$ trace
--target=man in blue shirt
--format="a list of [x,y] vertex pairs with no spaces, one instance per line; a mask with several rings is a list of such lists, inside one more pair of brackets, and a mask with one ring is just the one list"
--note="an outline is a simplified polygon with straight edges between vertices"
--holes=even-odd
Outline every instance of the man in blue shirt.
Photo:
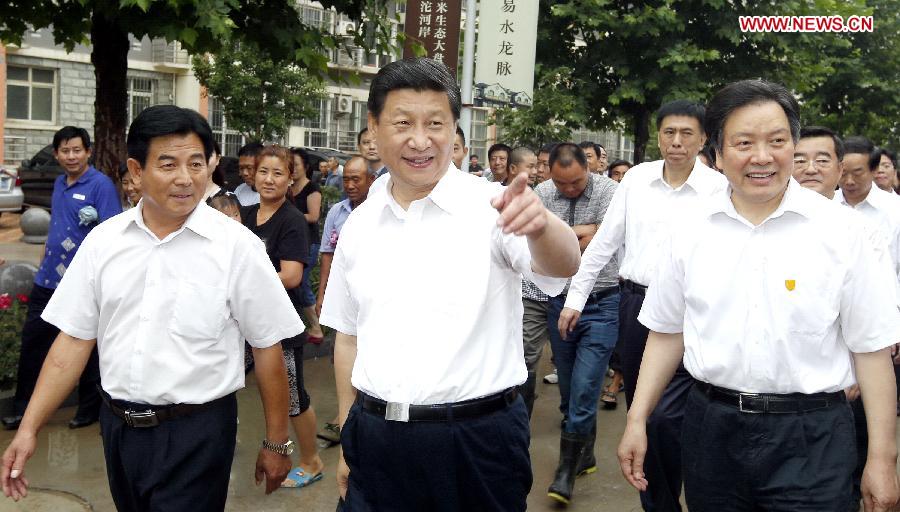
[[[56,133],[53,139],[54,155],[65,173],[56,179],[53,189],[51,219],[44,255],[29,298],[27,315],[23,329],[13,415],[2,419],[3,426],[10,431],[18,427],[32,394],[45,358],[59,331],[56,327],[41,319],[41,314],[85,237],[94,226],[122,211],[122,204],[115,186],[109,178],[89,164],[91,153],[90,137],[85,129],[66,125]],[[75,417],[69,424],[70,429],[83,427],[97,422],[101,400],[97,388],[100,379],[97,353],[95,348],[79,382],[79,405]]]

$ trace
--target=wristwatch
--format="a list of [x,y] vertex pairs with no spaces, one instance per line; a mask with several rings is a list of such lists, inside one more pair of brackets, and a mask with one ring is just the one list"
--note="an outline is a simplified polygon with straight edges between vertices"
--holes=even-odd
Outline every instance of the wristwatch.
[[284,456],[288,456],[292,454],[294,450],[294,443],[290,440],[283,444],[273,443],[266,439],[262,440],[262,447],[269,450]]

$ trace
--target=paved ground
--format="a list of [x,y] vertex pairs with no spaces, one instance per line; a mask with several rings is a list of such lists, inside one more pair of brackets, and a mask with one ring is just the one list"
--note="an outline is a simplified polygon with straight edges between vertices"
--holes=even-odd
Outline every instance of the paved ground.
[[[44,511],[61,512],[91,510],[114,511],[108,490],[98,425],[71,432],[65,425],[74,413],[74,407],[60,409],[40,435],[38,449],[25,471],[37,492],[19,504],[0,498],[0,511]],[[255,383],[251,377],[246,388],[239,393],[240,423],[227,511],[334,511],[337,495],[334,474],[337,452],[335,448],[323,450],[322,456],[327,466],[325,479],[306,489],[281,489],[268,496],[253,483],[253,468],[259,443],[264,434],[261,405]],[[614,462],[613,451],[624,424],[624,410],[602,411],[598,414],[598,435],[597,450],[601,468],[598,473],[581,477],[577,482],[575,500],[568,510],[623,512],[639,509],[636,493],[627,488]],[[534,469],[534,482],[528,509],[540,511],[559,510],[546,496],[546,489],[551,480],[558,455],[559,415],[557,411],[558,393],[556,386],[541,384],[535,417],[532,422],[532,458]],[[306,360],[305,369],[313,402],[321,422],[332,417],[336,409],[332,367],[328,358]],[[0,435],[0,448],[7,445],[13,433],[2,431]]]
[[19,228],[19,219],[20,215],[11,213],[2,213],[0,216],[0,258],[7,260],[22,260],[29,261],[37,265],[43,253],[43,244],[26,244],[19,241],[22,236],[22,232]]

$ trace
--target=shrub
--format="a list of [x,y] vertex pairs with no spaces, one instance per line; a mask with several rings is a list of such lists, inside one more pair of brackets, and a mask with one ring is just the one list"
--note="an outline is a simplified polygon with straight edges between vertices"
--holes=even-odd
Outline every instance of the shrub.
[[18,295],[15,299],[8,294],[2,294],[0,298],[0,390],[11,389],[16,381],[18,359],[19,359],[21,335],[26,316],[28,297],[24,295]]

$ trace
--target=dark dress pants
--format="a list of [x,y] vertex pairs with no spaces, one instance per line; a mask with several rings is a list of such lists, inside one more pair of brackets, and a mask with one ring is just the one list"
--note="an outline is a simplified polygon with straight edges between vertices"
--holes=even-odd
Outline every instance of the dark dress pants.
[[349,485],[343,512],[424,511],[435,512],[526,511],[526,499],[532,484],[532,475],[528,448],[530,437],[527,411],[522,398],[518,397],[512,404],[503,409],[480,417],[438,422],[406,422],[389,421],[380,416],[362,410],[359,399],[351,408],[341,433],[341,443],[345,460],[350,469]]
[[844,402],[825,409],[793,414],[774,414],[742,413],[735,407],[712,401],[696,387],[689,395],[683,426],[683,451],[686,507],[692,512],[846,512],[850,503],[851,477],[856,460],[854,419],[848,404]]
[[[681,431],[685,404],[694,379],[680,364],[679,367],[647,422],[647,436],[648,444],[644,467],[649,488],[640,494],[642,508],[648,512],[668,512],[681,510],[680,497],[682,484]],[[619,325],[619,342],[627,405],[631,406],[649,330],[637,320],[645,296],[623,287],[620,296]]]
[[[22,336],[20,354],[18,365],[16,390],[14,400],[14,411],[16,415],[23,415],[33,393],[44,361],[55,339],[59,333],[59,329],[41,319],[41,315],[55,290],[35,285],[30,294]],[[97,348],[95,346],[79,381],[79,406],[76,415],[81,417],[94,418],[99,414],[101,399],[97,388],[100,382],[100,377]]]
[[[109,485],[116,508],[123,512],[191,512],[224,510],[236,440],[237,426],[237,398],[233,393],[217,401],[209,408],[178,418],[162,422],[158,426],[146,428],[131,428],[105,405],[101,409],[100,420]],[[146,405],[116,401],[117,406],[141,411],[148,409]]]

